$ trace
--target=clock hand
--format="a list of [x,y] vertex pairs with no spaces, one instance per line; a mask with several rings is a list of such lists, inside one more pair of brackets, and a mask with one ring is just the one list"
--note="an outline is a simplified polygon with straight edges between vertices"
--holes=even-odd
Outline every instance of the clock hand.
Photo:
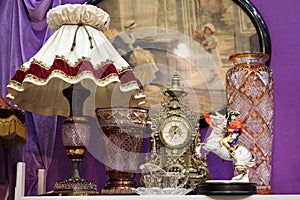
[[174,134],[172,138],[171,142],[174,140],[178,139],[179,135],[178,134],[179,127],[177,125],[176,127],[173,133],[174,133]]
[[169,134],[173,139],[174,135],[176,135],[179,128],[178,126],[175,126],[175,130],[172,130]]
[[179,129],[179,128],[180,127],[176,126],[174,131],[174,135],[176,135]]

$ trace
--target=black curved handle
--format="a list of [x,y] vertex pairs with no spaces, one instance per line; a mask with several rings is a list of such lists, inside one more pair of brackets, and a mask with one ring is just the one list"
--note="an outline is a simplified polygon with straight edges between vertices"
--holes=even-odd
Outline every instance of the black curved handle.
[[103,0],[87,0],[83,2],[83,4],[87,4],[96,6],[98,4]]
[[270,65],[271,57],[271,41],[268,29],[266,24],[264,20],[259,12],[253,4],[248,0],[233,0],[236,4],[240,6],[243,11],[248,15],[255,27],[257,31],[260,43],[260,48],[261,52],[267,53],[270,57],[266,64],[268,66]]

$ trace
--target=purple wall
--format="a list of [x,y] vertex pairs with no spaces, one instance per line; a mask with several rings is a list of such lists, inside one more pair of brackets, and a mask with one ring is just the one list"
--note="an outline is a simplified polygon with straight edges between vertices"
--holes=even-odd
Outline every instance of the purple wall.
[[250,0],[261,14],[266,23],[269,30],[272,44],[272,52],[271,67],[274,73],[275,91],[275,111],[273,157],[272,189],[274,193],[300,193],[300,174],[299,170],[300,162],[299,150],[300,142],[298,138],[300,126],[299,119],[300,121],[300,88],[299,84],[300,78],[300,53],[299,55],[300,47],[300,1],[294,0]]

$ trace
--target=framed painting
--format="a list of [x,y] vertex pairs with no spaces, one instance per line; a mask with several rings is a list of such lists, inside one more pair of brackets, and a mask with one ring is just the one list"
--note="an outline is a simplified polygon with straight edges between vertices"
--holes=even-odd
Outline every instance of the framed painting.
[[[226,112],[225,82],[224,81],[226,72],[232,65],[228,59],[230,55],[240,52],[263,52],[271,55],[271,43],[268,30],[262,17],[253,4],[247,0],[142,0],[104,0],[100,1],[94,1],[98,6],[110,14],[110,29],[105,33],[112,43],[114,42],[117,37],[123,34],[128,34],[128,26],[133,23],[135,28],[133,35],[134,37],[134,46],[143,49],[153,57],[156,66],[150,66],[132,65],[137,74],[147,71],[147,73],[138,77],[144,85],[147,101],[150,107],[150,114],[155,113],[160,105],[164,90],[170,86],[171,80],[174,73],[179,73],[181,84],[188,93],[188,99],[193,110],[199,114],[201,126],[205,126],[205,123],[201,116],[201,112],[211,112],[218,111],[222,113]],[[146,71],[151,68],[155,70]]]

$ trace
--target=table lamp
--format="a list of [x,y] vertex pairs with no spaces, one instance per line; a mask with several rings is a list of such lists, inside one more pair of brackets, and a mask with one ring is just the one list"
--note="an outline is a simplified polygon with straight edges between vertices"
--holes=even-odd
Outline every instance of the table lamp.
[[[73,169],[72,177],[66,180],[56,182],[53,191],[62,194],[82,195],[97,194],[95,182],[82,179],[79,174],[78,168],[78,163],[82,161],[85,150],[89,140],[90,128],[85,116],[95,116],[95,108],[111,106],[113,96],[117,94],[130,96],[130,104],[137,105],[143,104],[144,96],[140,82],[136,78],[134,72],[130,69],[128,64],[117,52],[102,32],[108,28],[110,20],[109,15],[101,9],[93,5],[71,4],[60,5],[48,11],[47,16],[47,21],[49,28],[54,32],[38,52],[27,62],[24,63],[17,71],[7,86],[8,93],[7,98],[14,103],[20,108],[34,113],[51,116],[52,115],[58,115],[66,117],[62,130],[63,132],[63,142],[69,159],[72,163]],[[120,101],[121,104],[125,103]]]

